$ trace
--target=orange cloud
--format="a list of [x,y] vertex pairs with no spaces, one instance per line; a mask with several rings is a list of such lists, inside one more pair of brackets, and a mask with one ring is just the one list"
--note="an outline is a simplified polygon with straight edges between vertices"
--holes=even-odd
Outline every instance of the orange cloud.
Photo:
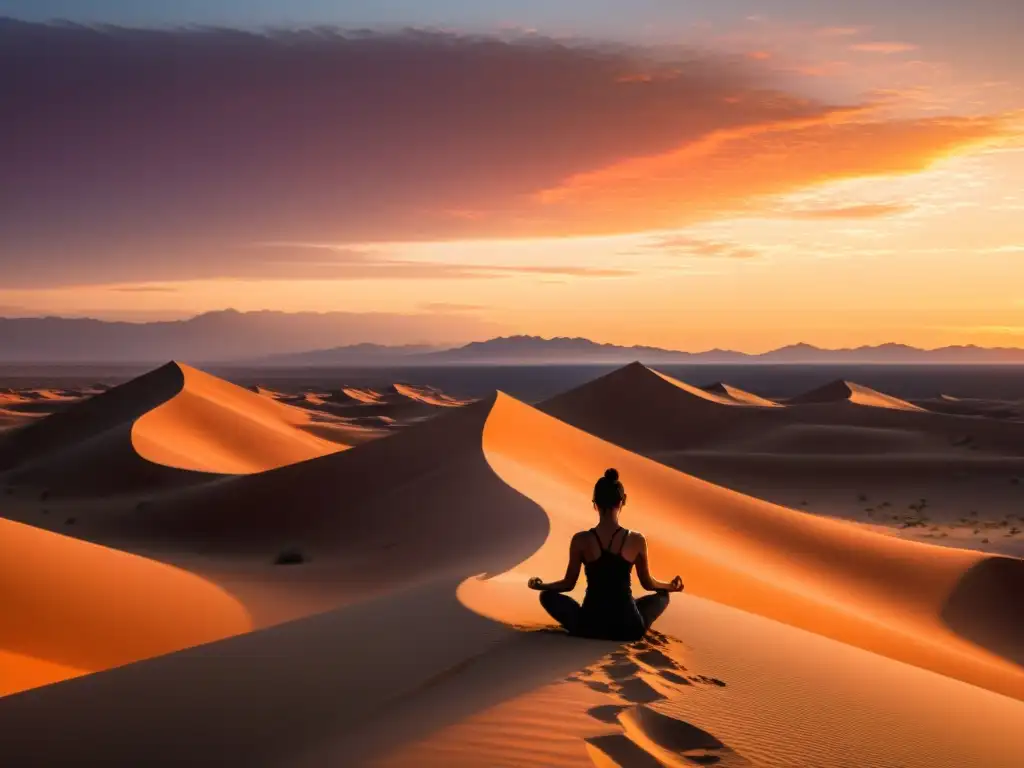
[[868,219],[881,218],[901,214],[912,210],[911,206],[899,204],[870,204],[862,205],[839,207],[788,211],[781,214],[788,218],[816,220],[847,219]]
[[[765,196],[785,194],[822,183],[863,177],[905,174],[922,171],[940,159],[970,150],[980,144],[1006,135],[1007,126],[1001,117],[953,118],[881,121],[869,119],[867,110],[838,109],[816,118],[772,122],[733,130],[716,131],[665,154],[621,161],[599,170],[570,177],[560,185],[538,193],[535,200],[565,227],[604,233],[680,227],[723,214],[750,210]],[[875,207],[847,208],[845,217],[868,218],[893,212]]]
[[747,259],[758,258],[762,255],[754,250],[729,243],[701,239],[683,235],[662,238],[651,243],[645,247],[676,256],[730,259]]
[[918,46],[909,43],[894,41],[886,42],[870,42],[855,44],[850,46],[850,50],[860,52],[886,54],[886,55],[917,50]]
[[[319,243],[271,243],[258,245],[256,249],[269,255],[265,259],[251,261],[251,275],[256,278],[273,279],[279,275],[275,268],[285,267],[292,277],[315,276],[327,279],[370,280],[414,279],[418,280],[495,279],[519,275],[533,275],[584,278],[620,278],[635,275],[634,270],[583,266],[547,264],[457,263],[443,261],[425,261],[404,259],[381,253]],[[322,253],[314,258],[308,254]]]

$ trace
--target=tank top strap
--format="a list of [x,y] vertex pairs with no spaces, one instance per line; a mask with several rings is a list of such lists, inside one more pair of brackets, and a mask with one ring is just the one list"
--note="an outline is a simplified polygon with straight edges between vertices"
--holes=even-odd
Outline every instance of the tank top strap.
[[[629,535],[629,530],[621,527],[616,532],[617,535],[621,530],[622,534],[619,544],[617,552],[613,553],[621,556],[623,548]],[[609,544],[609,552],[611,549],[611,547],[614,540],[614,535],[611,542],[610,540]]]
[[615,540],[621,531],[627,531],[620,542],[619,551],[620,553],[628,532],[625,528],[619,527],[612,535],[609,540],[607,548],[605,547],[601,540],[596,528],[589,529],[594,535],[597,542],[602,553],[607,552],[611,554],[616,554],[613,550]]

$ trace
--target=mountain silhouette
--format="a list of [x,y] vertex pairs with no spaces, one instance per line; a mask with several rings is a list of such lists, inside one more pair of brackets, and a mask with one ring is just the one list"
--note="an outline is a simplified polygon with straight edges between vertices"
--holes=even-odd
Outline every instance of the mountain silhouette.
[[226,310],[202,314],[187,320],[150,322],[115,322],[84,318],[0,318],[0,363],[146,363],[178,358],[196,363],[228,362],[281,367],[503,364],[599,364],[622,365],[635,361],[653,365],[710,363],[839,364],[989,364],[1024,363],[1024,349],[954,346],[928,350],[893,343],[844,349],[823,349],[802,342],[759,354],[717,349],[691,352],[648,346],[627,346],[601,343],[579,337],[547,338],[523,335],[494,338],[454,347],[426,344],[391,345],[367,342],[366,336],[408,336],[417,333],[417,316],[328,313],[242,312]]

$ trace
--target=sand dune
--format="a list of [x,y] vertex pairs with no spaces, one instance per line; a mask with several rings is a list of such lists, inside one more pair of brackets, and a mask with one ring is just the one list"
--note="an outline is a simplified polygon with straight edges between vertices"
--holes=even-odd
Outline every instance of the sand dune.
[[[376,591],[358,603],[318,616],[0,700],[6,756],[58,765],[69,761],[68,745],[89,741],[92,757],[109,765],[200,764],[212,757],[252,765],[364,764],[373,756],[403,765],[550,765],[687,763],[688,758],[719,759],[721,764],[952,766],[981,755],[984,765],[1009,767],[1024,755],[1024,741],[1014,736],[994,738],[1024,713],[1018,595],[1021,562],[900,541],[768,504],[707,484],[584,433],[501,394],[358,449],[182,492],[142,516],[112,522],[156,546],[188,540],[208,550],[264,555],[283,538],[301,542],[318,562],[331,559],[347,584],[375,584]],[[646,532],[659,573],[682,572],[691,594],[675,599],[663,629],[684,639],[628,649],[523,630],[548,623],[524,579],[537,573],[557,575],[564,563],[567,536],[593,521],[587,500],[594,477],[607,465],[619,466],[630,492],[625,522]],[[63,740],[39,738],[61,721]],[[950,700],[957,700],[958,729],[947,720]]]
[[83,395],[79,392],[30,389],[16,390],[5,387],[0,393],[0,408],[13,414],[19,414],[29,417],[34,417],[52,414],[67,407],[81,399]]
[[32,417],[16,411],[0,408],[0,432],[21,426],[31,421]]
[[59,400],[64,399],[68,396],[67,393],[51,389],[46,389],[39,388],[35,389],[28,389],[20,390],[19,394],[22,398],[30,400]]
[[278,400],[285,396],[285,394],[269,388],[264,387],[260,385],[254,385],[248,388],[251,392],[274,400]]
[[289,408],[184,365],[171,363],[132,381],[80,402],[10,435],[0,443],[0,472],[8,471],[8,481],[43,488],[59,493],[112,493],[201,481],[206,474],[254,472],[336,451],[344,447],[303,431],[314,426],[305,411]]
[[780,410],[743,405],[734,399],[697,388],[639,364],[635,363],[544,402],[539,407],[546,413],[629,449],[643,452],[697,447],[719,440],[745,425],[756,429],[770,411]]
[[634,451],[674,464],[680,452],[713,451],[747,454],[754,452],[811,455],[848,455],[872,452],[946,453],[950,450],[1007,456],[1024,456],[1024,431],[1015,422],[930,412],[894,398],[842,381],[817,389],[811,398],[789,400],[786,407],[736,407],[740,404],[721,395],[692,396],[695,389],[635,363],[540,404],[539,409],[579,428]]
[[815,455],[948,454],[956,450],[948,439],[918,431],[891,427],[882,427],[805,423],[794,422],[789,424],[784,424],[760,434],[746,436],[729,443],[729,449],[737,452],[779,455]]
[[[102,524],[116,534],[128,535],[138,543],[200,543],[204,549],[231,552],[259,552],[268,559],[288,544],[299,545],[315,557],[321,552],[366,548],[373,550],[422,537],[429,543],[434,524],[425,513],[409,516],[406,509],[432,508],[446,502],[445,524],[459,520],[467,525],[450,534],[452,547],[459,543],[479,547],[486,532],[471,524],[480,512],[472,497],[481,481],[489,488],[484,498],[516,495],[491,474],[479,449],[480,435],[492,404],[487,401],[447,411],[444,415],[359,448],[257,474],[229,478],[215,484],[183,490],[154,503],[144,516],[108,517]],[[412,560],[447,558],[446,550],[427,546]],[[465,511],[450,488],[467,488],[470,497]]]
[[398,383],[375,388],[347,387],[327,392],[306,392],[291,395],[283,394],[278,397],[279,401],[315,412],[332,415],[367,430],[376,430],[373,436],[381,436],[393,428],[402,427],[437,415],[441,409],[466,405],[471,401],[454,397],[430,386]]
[[1002,419],[1024,420],[1024,402],[1018,401],[1009,401],[975,398],[960,398],[947,395],[943,395],[938,398],[918,401],[914,404],[927,410],[944,413]]
[[6,674],[0,676],[0,695],[135,661],[247,631],[251,626],[246,610],[225,592],[193,575],[156,562],[0,519],[0,583],[5,601],[0,623],[0,667]]
[[[869,765],[879,768],[979,765],[1010,768],[1024,762],[1024,739],[1013,726],[1024,718],[1024,634],[1019,595],[1024,586],[1024,561],[905,541],[760,501],[692,477],[564,423],[572,419],[622,444],[670,450],[689,445],[738,444],[762,428],[812,450],[816,420],[860,429],[863,445],[915,450],[900,430],[921,424],[922,439],[945,434],[958,418],[887,407],[850,409],[848,401],[777,407],[742,404],[632,365],[535,409],[504,395],[473,403],[356,448],[164,493],[145,507],[82,511],[80,535],[173,559],[173,553],[202,552],[196,566],[206,580],[146,560],[27,528],[13,540],[18,553],[53,547],[90,547],[88,571],[107,575],[114,557],[127,558],[136,572],[118,575],[117,587],[160,584],[146,600],[124,601],[108,583],[75,585],[88,593],[39,613],[73,629],[93,616],[62,613],[104,598],[115,608],[161,606],[163,588],[185,601],[177,623],[192,628],[193,606],[227,639],[0,699],[5,756],[13,764],[71,765],[88,744],[90,759],[105,765],[648,765]],[[526,578],[561,575],[570,533],[594,524],[589,500],[593,482],[608,465],[618,467],[630,495],[623,524],[645,531],[658,575],[682,574],[688,592],[675,598],[658,627],[666,633],[632,645],[573,640],[554,633]],[[202,426],[244,416],[253,442],[277,440],[280,403],[185,370],[190,382],[131,420],[177,451],[237,459],[241,445],[210,444]],[[100,668],[101,641],[71,655],[48,631],[27,629],[26,641],[9,626],[0,661],[42,679]],[[251,624],[257,592],[237,580],[245,577],[276,585],[281,601],[300,601],[316,581],[333,580],[336,609],[232,638]],[[54,603],[64,580],[85,566],[63,551],[38,561],[68,563],[53,579],[15,568],[12,590]],[[108,422],[96,412],[32,438],[26,445],[45,457],[48,439],[70,438]],[[270,564],[282,548],[297,548],[311,561],[292,570]],[[165,628],[149,632],[170,650],[192,643]],[[58,721],[61,739],[48,738]]]
[[6,473],[6,481],[69,493],[86,492],[104,493],[149,486],[156,487],[178,480],[180,474],[150,464],[137,455],[131,444],[131,428],[135,420],[175,396],[181,389],[183,378],[177,366],[169,365],[38,421],[0,441],[0,473]]
[[241,474],[262,471],[331,453],[339,449],[338,445],[304,432],[302,428],[309,424],[308,414],[267,399],[185,365],[176,365],[183,381],[179,392],[160,406],[147,412],[135,421],[132,428],[132,444],[143,458],[160,465],[212,473]]
[[359,389],[358,388],[344,388],[340,391],[343,395],[353,401],[366,404],[380,404],[383,400],[383,395],[378,392],[368,389]]
[[764,407],[779,407],[780,404],[772,400],[767,399],[722,382],[717,382],[702,388],[706,391],[719,396],[728,398],[740,404],[752,405]]
[[440,407],[457,407],[466,405],[468,401],[456,398],[431,387],[396,383],[392,387],[397,394],[412,400]]
[[[858,527],[788,510],[717,487],[611,446],[579,430],[571,429],[505,397],[488,422],[485,444],[491,464],[510,485],[529,495],[551,514],[553,508],[568,511],[571,499],[585,497],[587,483],[601,465],[617,466],[634,479],[628,488],[631,509],[637,509],[636,525],[651,534],[652,559],[672,563],[688,574],[687,587],[697,594],[1010,695],[1024,697],[1024,672],[1014,663],[1024,657],[1024,636],[1018,628],[1008,636],[1003,632],[1005,611],[1015,612],[1013,590],[1024,586],[1024,562],[991,558],[975,552],[931,547],[875,534]],[[557,570],[563,547],[543,549],[518,569],[520,574]],[[578,512],[552,531],[563,542],[573,527],[584,527],[590,511],[577,505]],[[966,628],[989,649],[978,647],[958,633]],[[489,435],[500,433],[513,436],[490,448]],[[984,596],[985,607],[972,614],[971,602]],[[547,446],[544,458],[531,445],[534,441]],[[990,650],[1012,648],[1006,660]]]
[[835,381],[794,398],[788,401],[795,404],[826,403],[848,402],[857,405],[879,408],[884,408],[907,411],[918,411],[922,409],[910,403],[852,382],[844,381]]

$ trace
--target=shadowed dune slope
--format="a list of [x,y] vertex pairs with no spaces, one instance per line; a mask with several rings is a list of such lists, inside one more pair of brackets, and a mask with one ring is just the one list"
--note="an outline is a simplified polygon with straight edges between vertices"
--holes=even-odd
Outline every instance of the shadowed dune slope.
[[951,448],[1016,456],[1024,454],[1024,429],[1020,423],[930,412],[914,406],[901,408],[902,401],[841,381],[819,389],[812,401],[789,401],[784,407],[745,405],[718,395],[691,396],[696,389],[635,363],[539,404],[539,409],[578,428],[633,451],[671,462],[673,452],[716,451],[735,453],[783,453],[848,454],[896,450],[913,453],[948,453]]
[[208,552],[259,552],[270,558],[283,546],[300,546],[309,553],[357,551],[367,558],[383,557],[397,569],[419,567],[417,563],[450,561],[453,549],[486,550],[486,539],[497,529],[513,543],[521,539],[538,546],[545,530],[543,520],[492,520],[504,503],[518,495],[493,475],[481,452],[481,433],[494,402],[493,398],[458,409],[448,409],[440,416],[354,449],[256,474],[223,479],[216,483],[185,489],[152,503],[143,515],[106,518],[96,530],[111,540],[123,539],[148,547],[188,548],[198,546]]
[[[664,574],[680,572],[692,593],[1019,698],[1024,698],[1024,670],[1011,661],[1024,650],[1024,616],[1016,591],[1024,561],[989,557],[976,552],[924,545],[874,533],[858,527],[772,505],[702,481],[616,447],[506,397],[501,397],[487,424],[483,446],[492,465],[505,481],[544,508],[552,520],[552,536],[546,546],[516,569],[516,581],[538,573],[557,573],[564,567],[565,543],[573,531],[592,526],[592,513],[586,503],[594,480],[608,465],[618,467],[630,495],[624,523],[646,532],[654,562]],[[970,641],[943,620],[955,595],[956,630],[974,627]],[[991,561],[999,561],[998,578],[965,577],[992,570]]]
[[936,412],[969,416],[978,416],[996,419],[1005,419],[1024,420],[1024,401],[1009,401],[974,398],[959,398],[946,395],[942,395],[938,398],[919,400],[915,404],[927,410]]
[[841,380],[837,380],[792,399],[788,402],[796,404],[802,404],[836,402],[848,402],[858,405],[907,411],[921,411],[922,409],[910,403],[855,383]]
[[0,666],[8,672],[0,676],[0,695],[42,684],[135,661],[247,631],[251,625],[245,608],[221,589],[189,573],[136,556],[0,519],[0,592],[4,597],[4,609],[0,614]]
[[153,464],[139,456],[132,446],[131,432],[135,420],[176,396],[184,386],[184,377],[181,367],[171,363],[96,396],[82,401],[7,435],[0,442],[0,474],[5,474],[8,482],[43,488],[58,495],[121,493],[200,481],[206,476]]
[[762,434],[750,435],[728,443],[730,452],[765,454],[780,456],[791,455],[817,456],[836,455],[863,455],[895,454],[912,455],[937,454],[954,456],[958,455],[948,441],[934,435],[909,429],[847,425],[791,423],[784,424]]
[[27,464],[40,457],[61,452],[75,445],[95,440],[104,433],[124,427],[178,394],[184,386],[184,375],[180,367],[171,363],[96,396],[78,403],[73,407],[33,425],[0,444],[0,471]]
[[698,447],[720,439],[737,428],[761,423],[758,415],[782,409],[764,409],[741,405],[735,400],[691,386],[639,364],[634,363],[546,401],[538,407],[546,413],[629,449],[644,452]]

